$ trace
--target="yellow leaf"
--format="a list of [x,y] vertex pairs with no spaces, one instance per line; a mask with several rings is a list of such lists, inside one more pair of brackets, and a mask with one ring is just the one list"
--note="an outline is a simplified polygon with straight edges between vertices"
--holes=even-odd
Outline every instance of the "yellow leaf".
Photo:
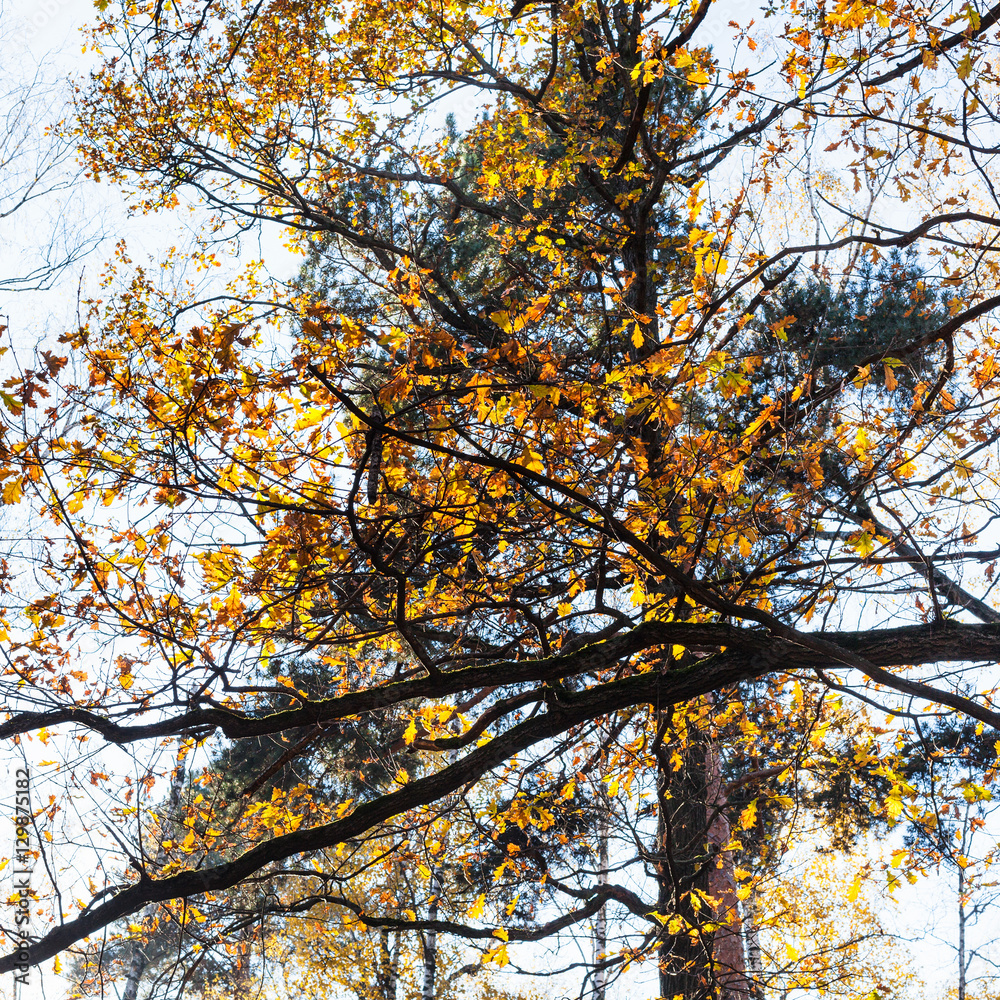
[[484,956],[484,961],[494,963],[501,967],[505,966],[509,961],[506,944],[502,944],[498,948],[488,951]]
[[[20,501],[23,492],[21,479],[15,478],[6,484],[3,489],[3,504],[15,504]],[[82,501],[80,505],[82,508]]]
[[720,483],[726,493],[731,495],[737,492],[743,482],[745,474],[745,467],[742,463],[720,474]]
[[512,328],[512,322],[509,313],[505,311],[497,311],[490,314],[490,318],[506,333],[510,332]]
[[852,903],[856,902],[860,891],[861,881],[860,872],[854,879],[848,891],[847,896],[848,901]]
[[781,342],[787,342],[788,338],[787,333],[787,328],[795,322],[796,317],[792,315],[787,315],[769,326]]

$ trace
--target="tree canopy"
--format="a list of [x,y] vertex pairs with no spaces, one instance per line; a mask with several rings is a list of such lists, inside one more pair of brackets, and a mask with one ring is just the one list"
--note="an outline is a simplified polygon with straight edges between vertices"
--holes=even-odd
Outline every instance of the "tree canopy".
[[[810,844],[846,849],[868,828],[913,827],[893,870],[920,872],[937,831],[929,724],[995,732],[1000,613],[994,607],[998,353],[997,5],[778,1],[738,10],[718,0],[493,4],[461,0],[100,3],[90,40],[101,64],[80,88],[72,129],[92,176],[125,186],[137,212],[199,211],[206,220],[198,252],[138,267],[121,246],[80,325],[4,387],[3,502],[30,504],[44,545],[38,596],[3,609],[5,739],[64,737],[83,762],[103,742],[135,756],[137,776],[93,768],[121,849],[121,869],[62,910],[29,948],[34,963],[170,919],[181,951],[248,947],[310,919],[332,920],[396,989],[388,933],[403,935],[425,972],[438,935],[500,969],[576,933],[596,941],[579,978],[602,999],[610,977],[646,967],[664,997],[763,997],[774,980],[804,991],[838,979],[827,958],[769,971],[775,925],[763,898],[800,816],[813,816]],[[215,283],[215,266],[257,226],[276,232],[302,263],[293,280],[279,280],[246,253]],[[217,749],[165,836],[163,747],[188,755]],[[828,912],[785,886],[788,911]],[[973,782],[987,794],[996,762],[985,754]]]

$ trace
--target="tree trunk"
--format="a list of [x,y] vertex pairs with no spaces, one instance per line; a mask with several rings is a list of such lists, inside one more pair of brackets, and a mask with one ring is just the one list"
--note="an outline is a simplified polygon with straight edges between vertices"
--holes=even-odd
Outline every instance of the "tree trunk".
[[398,985],[401,948],[401,932],[397,930],[394,934],[394,939],[390,967],[390,975],[387,990],[387,1000],[396,1000]]
[[758,928],[756,922],[756,892],[752,891],[746,902],[743,923],[746,945],[748,984],[752,1000],[763,1000],[763,968]]
[[246,1000],[250,994],[251,966],[251,950],[253,946],[254,933],[252,928],[247,925],[240,929],[238,950],[232,973],[228,981],[234,1000]]
[[[601,887],[608,883],[609,852],[608,848],[609,826],[609,804],[602,785],[598,797],[598,883]],[[594,936],[594,962],[596,966],[604,960],[607,950],[607,907],[605,903],[598,912],[595,919]],[[607,977],[607,968],[597,967],[594,976],[594,1000],[605,1000]]]
[[751,984],[748,979],[743,944],[742,927],[732,851],[725,848],[731,838],[731,829],[725,814],[726,797],[721,772],[721,764],[715,741],[709,738],[706,743],[708,830],[708,843],[710,854],[715,860],[709,863],[709,892],[715,901],[715,918],[722,926],[713,934],[712,953],[715,975],[722,1000],[747,1000],[751,993]]
[[396,1000],[399,954],[399,942],[400,932],[382,928],[380,934],[381,954],[379,976],[379,983],[381,1000]]
[[658,826],[656,869],[659,886],[657,911],[665,920],[659,954],[660,994],[667,999],[700,1000],[711,995],[711,955],[707,939],[701,932],[697,892],[707,892],[706,838],[707,832],[705,744],[698,734],[691,733],[686,744],[667,743],[658,750]]
[[[173,773],[167,815],[161,826],[157,848],[154,856],[156,865],[161,865],[165,857],[162,841],[169,838],[168,834],[176,821],[185,775],[185,768],[179,759]],[[142,976],[148,964],[148,958],[145,948],[145,942],[137,938],[132,945],[132,953],[123,993],[122,1000],[136,1000],[139,986]],[[140,923],[144,933],[151,928],[152,922],[159,907],[159,903],[150,903],[143,911]]]
[[959,978],[957,1000],[966,1000],[966,949],[965,945],[966,927],[966,917],[964,903],[964,868],[959,864],[958,869],[958,952]]
[[[660,992],[669,1000],[679,996],[687,1000],[748,1000],[752,992],[747,973],[732,853],[724,849],[730,838],[730,828],[724,814],[725,799],[715,741],[707,734],[690,728],[684,742],[666,743],[657,754],[659,775],[659,813],[657,871],[659,886],[658,911],[666,920],[660,948]],[[724,925],[714,932],[704,929],[706,921]],[[706,896],[715,900],[714,912],[710,911]]]
[[[437,959],[437,932],[429,928],[422,936],[423,940],[423,980],[421,1000],[434,1000]],[[428,907],[428,920],[433,921],[437,919],[438,913],[438,896],[440,892],[440,882],[435,872],[430,878],[430,889],[432,894]]]
[[[402,932],[398,929],[391,931],[385,927],[381,932],[382,955],[383,963],[382,984],[383,1000],[396,1000],[399,976],[399,968],[402,939]],[[398,920],[400,914],[399,897],[401,877],[401,864],[398,860],[394,866],[394,879],[393,886],[395,901],[395,915]]]

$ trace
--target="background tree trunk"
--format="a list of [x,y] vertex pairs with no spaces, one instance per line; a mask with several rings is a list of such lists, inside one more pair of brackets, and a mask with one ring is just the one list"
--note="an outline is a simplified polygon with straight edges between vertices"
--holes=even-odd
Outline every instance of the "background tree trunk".
[[[594,975],[594,1000],[605,1000],[607,977],[607,969],[599,966],[607,953],[607,904],[598,911],[595,919],[594,936],[594,962],[596,967]],[[598,846],[598,885],[603,886],[608,883],[609,852],[608,848],[609,828],[609,803],[602,783],[599,791],[597,828]]]
[[380,989],[382,1000],[396,1000],[399,954],[399,944],[400,932],[383,928],[380,932],[381,955],[380,982]]
[[726,798],[717,743],[709,737],[706,742],[708,833],[708,846],[715,863],[709,862],[709,894],[716,900],[716,920],[723,925],[713,935],[712,958],[722,1000],[747,1000],[751,993],[743,947],[742,927],[732,851],[725,848],[731,838],[731,827],[725,814]]
[[711,953],[709,943],[698,929],[701,920],[693,894],[708,891],[708,867],[706,863],[707,793],[704,741],[692,732],[684,746],[677,742],[665,743],[657,753],[658,773],[658,828],[656,858],[658,886],[658,911],[666,920],[660,946],[659,968],[661,996],[668,998],[681,997],[688,1000],[709,996],[711,977]]
[[[176,821],[185,778],[185,768],[179,758],[173,772],[167,813],[160,829],[157,848],[154,856],[157,865],[162,864],[165,856],[162,841],[169,838],[169,833]],[[123,993],[122,1000],[136,1000],[139,986],[142,976],[148,964],[148,958],[142,938],[137,938],[133,944],[132,953]],[[159,903],[151,903],[143,911],[140,923],[144,932],[149,929],[159,907]]]
[[[422,1000],[433,1000],[435,993],[435,988],[437,957],[437,933],[433,930],[426,930],[422,936],[423,942],[423,980],[421,996]],[[430,889],[432,894],[428,907],[427,916],[429,921],[437,920],[438,913],[438,898],[440,891],[440,882],[435,872],[430,878]]]
[[763,969],[759,936],[759,932],[756,922],[756,893],[754,889],[746,901],[743,913],[743,929],[745,937],[746,947],[748,987],[752,1000],[763,1000]]
[[[745,1000],[753,993],[743,949],[742,928],[732,852],[725,849],[732,833],[723,809],[726,803],[717,748],[710,734],[690,728],[684,741],[665,743],[658,754],[659,780],[659,826],[657,852],[658,912],[667,918],[660,954],[660,992],[666,998]],[[703,925],[709,921],[723,924],[717,931],[705,930]],[[706,896],[716,900],[714,913],[710,911]]]
[[958,957],[959,975],[957,1000],[966,1000],[966,950],[965,946],[966,926],[966,918],[964,898],[964,867],[957,865],[958,881]]

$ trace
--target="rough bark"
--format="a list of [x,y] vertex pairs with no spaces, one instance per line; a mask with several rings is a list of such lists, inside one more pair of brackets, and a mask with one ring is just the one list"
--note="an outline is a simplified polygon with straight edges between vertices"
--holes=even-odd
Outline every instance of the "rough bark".
[[[667,923],[661,945],[660,974],[661,994],[666,997],[711,998],[718,1000],[747,1000],[750,993],[743,948],[742,931],[732,852],[725,849],[730,839],[730,827],[723,811],[726,803],[717,748],[710,733],[689,731],[686,740],[664,745],[658,757],[660,775],[657,871],[659,885],[658,912],[669,920],[681,917],[686,925],[679,929]],[[721,924],[714,931],[705,924]]]
[[[457,669],[413,680],[401,681],[306,704],[299,708],[258,716],[226,708],[194,709],[153,724],[120,725],[92,710],[69,707],[51,711],[18,713],[0,726],[0,740],[65,723],[74,723],[100,734],[108,742],[120,745],[194,732],[205,735],[216,730],[233,739],[274,734],[386,708],[419,698],[434,698],[501,685],[536,684],[607,668],[620,660],[662,645],[677,644],[691,650],[726,648],[726,653],[701,660],[696,668],[710,682],[709,674],[717,671],[717,684],[705,686],[704,691],[759,675],[761,661],[769,659],[771,668],[789,670],[835,670],[851,667],[866,669],[858,661],[875,668],[953,661],[1000,661],[1000,624],[970,624],[948,621],[858,632],[800,633],[786,627],[766,628],[650,621],[567,654],[521,661],[500,661],[489,665]],[[904,674],[879,675],[876,679],[894,690],[933,700],[1000,729],[1000,715],[971,700],[907,678]]]
[[[627,707],[650,703],[662,710],[774,670],[838,669],[853,665],[896,691],[940,703],[1000,729],[1000,714],[978,702],[882,668],[962,659],[1000,661],[1000,627],[946,621],[894,629],[816,634],[728,626],[649,622],[564,656],[462,669],[317,702],[260,718],[225,709],[193,710],[166,722],[134,726],[116,724],[92,711],[71,709],[17,715],[0,728],[0,737],[72,720],[103,734],[110,742],[125,743],[182,732],[206,734],[216,727],[230,735],[258,735],[385,707],[414,698],[555,678],[619,665],[638,652],[673,642],[694,650],[727,647],[682,669],[639,673],[573,693],[549,691],[545,711],[518,724],[449,765],[394,792],[365,803],[341,819],[274,838],[225,863],[156,880],[145,877],[53,929],[29,947],[30,963],[42,962],[123,917],[140,913],[149,904],[233,887],[276,861],[345,842],[406,811],[440,799],[479,779],[524,749],[559,735],[581,723]],[[0,974],[21,965],[17,952],[0,958]]]
[[708,889],[716,904],[715,918],[722,926],[713,934],[712,951],[715,977],[719,985],[719,994],[722,1000],[746,1000],[751,993],[744,954],[741,916],[734,867],[733,852],[725,847],[731,839],[731,828],[725,813],[726,799],[718,751],[714,740],[709,740],[707,747],[709,827],[708,832],[709,857],[714,857],[714,863],[710,862]]
[[698,1000],[711,995],[711,941],[701,930],[703,897],[708,891],[707,830],[708,826],[706,748],[704,734],[693,732],[683,741],[664,742],[657,754],[658,772],[658,828],[656,852],[656,870],[658,886],[657,911],[664,922],[659,954],[660,994],[667,998],[682,997],[686,1000]]

